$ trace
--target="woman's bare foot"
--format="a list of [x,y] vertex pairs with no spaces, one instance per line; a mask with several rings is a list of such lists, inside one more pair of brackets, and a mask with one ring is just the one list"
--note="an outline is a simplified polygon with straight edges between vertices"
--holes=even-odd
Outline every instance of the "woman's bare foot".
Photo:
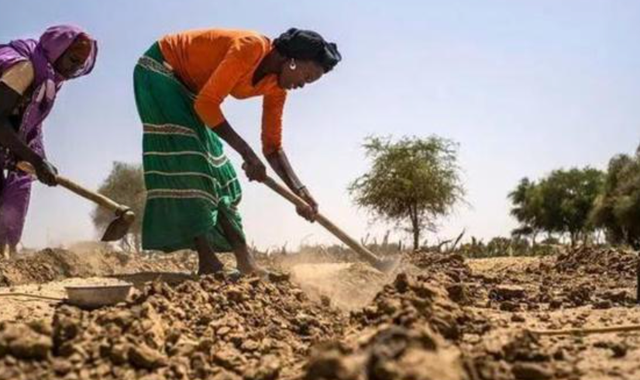
[[260,277],[267,277],[269,272],[261,267],[255,263],[249,251],[246,246],[245,246],[234,251],[235,256],[237,264],[237,268],[241,274],[246,275],[256,275]]
[[198,254],[198,270],[197,274],[201,276],[206,275],[213,274],[219,272],[224,269],[224,265],[218,258],[213,250],[208,243],[204,237],[196,238],[196,247]]
[[204,275],[214,274],[223,270],[224,269],[224,265],[217,257],[214,253],[204,254],[199,253],[198,266],[198,272],[197,274],[201,276]]
[[233,249],[237,264],[238,271],[243,275],[256,275],[262,277],[268,276],[268,272],[256,264],[255,263],[247,246],[245,238],[239,234],[237,230],[233,227],[223,212],[219,217],[219,221],[222,228]]
[[224,269],[224,265],[216,258],[217,262],[208,260],[204,262],[201,260],[199,260],[198,265],[198,270],[197,274],[200,276],[214,274],[219,272]]
[[10,252],[9,246],[5,243],[2,241],[0,241],[0,259],[8,259],[11,257]]

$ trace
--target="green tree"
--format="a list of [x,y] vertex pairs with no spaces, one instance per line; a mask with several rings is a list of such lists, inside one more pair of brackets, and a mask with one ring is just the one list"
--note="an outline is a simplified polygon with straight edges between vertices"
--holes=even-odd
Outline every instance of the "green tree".
[[422,235],[425,229],[435,231],[437,218],[449,214],[456,203],[464,198],[464,189],[461,182],[457,162],[457,144],[449,140],[434,135],[425,139],[414,137],[405,137],[394,143],[390,138],[371,137],[367,138],[364,145],[367,155],[372,161],[372,167],[367,173],[358,178],[349,186],[349,190],[358,206],[366,209],[375,216],[381,217],[400,226],[406,226],[413,236],[414,250],[419,248]]
[[589,216],[592,211],[595,200],[599,194],[603,183],[604,175],[600,170],[587,167],[583,169],[556,170],[540,182],[540,195],[542,202],[542,224],[547,231],[569,235],[573,247],[578,240],[585,240],[589,233],[593,232],[593,227],[589,222]]
[[[144,184],[143,171],[141,165],[137,164],[130,164],[119,162],[114,162],[111,172],[99,188],[98,192],[119,203],[130,207],[136,215],[136,219],[129,232],[120,242],[122,248],[126,251],[130,251],[141,252],[141,244],[142,216],[143,215],[146,193]],[[95,227],[101,231],[113,220],[114,216],[112,212],[101,207],[96,207],[92,213],[92,217]]]
[[512,205],[511,213],[521,225],[513,231],[513,235],[530,235],[535,244],[535,236],[541,231],[547,232],[549,236],[554,233],[562,235],[568,234],[573,245],[580,240],[584,240],[594,231],[594,226],[589,222],[594,203],[603,185],[604,176],[601,171],[587,167],[583,169],[555,170],[537,183],[526,178],[522,179],[518,185],[509,195]]
[[516,188],[508,196],[512,203],[512,207],[510,213],[521,225],[512,231],[513,237],[525,236],[529,236],[533,245],[536,245],[536,238],[539,232],[544,229],[540,194],[538,185],[534,182],[525,177],[520,182]]
[[590,218],[593,224],[605,230],[608,241],[614,244],[627,244],[640,250],[640,146],[633,157],[625,154],[616,156],[610,160],[604,183],[602,194],[596,199],[594,208]]

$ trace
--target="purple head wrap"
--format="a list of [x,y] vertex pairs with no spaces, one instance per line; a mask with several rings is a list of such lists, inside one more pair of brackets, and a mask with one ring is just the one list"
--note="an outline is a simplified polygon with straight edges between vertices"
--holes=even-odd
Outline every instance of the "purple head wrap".
[[[52,109],[58,91],[65,80],[85,75],[91,72],[95,64],[97,53],[97,43],[92,39],[81,29],[75,26],[67,25],[60,25],[48,28],[38,41],[31,39],[15,40],[7,44],[0,45],[0,74],[18,62],[29,60],[33,64],[35,75],[33,86],[34,91],[30,102],[23,116],[19,132],[22,139],[33,149],[40,154],[44,155],[44,150],[42,145],[41,124]],[[55,71],[54,64],[81,34],[87,36],[92,44],[91,54],[81,69],[69,78],[65,78]]]

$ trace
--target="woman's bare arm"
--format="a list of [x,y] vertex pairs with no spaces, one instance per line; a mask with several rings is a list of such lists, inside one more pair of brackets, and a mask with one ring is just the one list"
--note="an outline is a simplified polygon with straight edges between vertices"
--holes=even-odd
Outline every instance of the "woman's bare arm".
[[56,176],[57,172],[54,167],[31,149],[21,140],[11,124],[9,117],[19,103],[28,88],[32,85],[34,78],[34,72],[32,64],[28,61],[18,63],[5,72],[0,78],[0,144],[8,149],[20,159],[29,162],[34,166],[39,180],[46,184],[51,186],[56,184]]

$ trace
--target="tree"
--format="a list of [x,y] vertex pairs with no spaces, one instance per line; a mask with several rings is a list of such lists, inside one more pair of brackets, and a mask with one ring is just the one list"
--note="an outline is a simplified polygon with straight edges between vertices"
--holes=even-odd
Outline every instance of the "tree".
[[589,217],[595,200],[599,194],[603,181],[603,172],[589,167],[582,169],[556,170],[540,182],[540,195],[543,202],[543,224],[548,231],[556,232],[569,235],[572,246],[579,240],[586,238],[587,234],[593,231],[593,227],[589,222]]
[[536,184],[525,177],[520,182],[516,188],[507,196],[511,201],[513,206],[510,213],[521,225],[512,231],[513,237],[526,236],[530,236],[533,245],[535,245],[538,233],[543,229],[541,199],[539,192],[539,188]]
[[519,184],[509,195],[513,205],[511,213],[522,225],[514,231],[516,235],[529,233],[533,234],[543,230],[548,233],[569,234],[572,246],[580,239],[585,240],[593,230],[593,225],[589,223],[589,216],[592,211],[594,202],[600,191],[603,181],[603,172],[588,167],[583,169],[555,170],[537,183],[532,182],[525,178]]
[[375,216],[406,226],[413,236],[414,250],[419,248],[422,234],[425,229],[436,231],[436,218],[449,214],[456,203],[464,198],[464,189],[461,182],[457,162],[457,144],[449,140],[436,136],[432,136],[425,139],[405,137],[394,143],[389,138],[370,137],[366,139],[364,146],[367,156],[372,159],[372,166],[369,172],[356,179],[348,188],[358,206],[366,209]]
[[594,225],[605,230],[608,241],[614,244],[628,244],[636,249],[640,249],[640,146],[633,157],[625,154],[616,156],[610,160],[604,183],[602,194],[596,199],[595,206],[591,215],[591,220]]
[[[120,242],[122,248],[126,251],[134,250],[140,253],[141,247],[142,215],[143,215],[146,193],[144,183],[143,170],[140,164],[130,164],[119,162],[114,162],[111,172],[99,188],[98,192],[115,201],[121,204],[129,206],[136,215],[136,219],[129,232]],[[95,227],[102,232],[113,219],[114,213],[101,207],[96,207],[92,213],[92,217]]]

